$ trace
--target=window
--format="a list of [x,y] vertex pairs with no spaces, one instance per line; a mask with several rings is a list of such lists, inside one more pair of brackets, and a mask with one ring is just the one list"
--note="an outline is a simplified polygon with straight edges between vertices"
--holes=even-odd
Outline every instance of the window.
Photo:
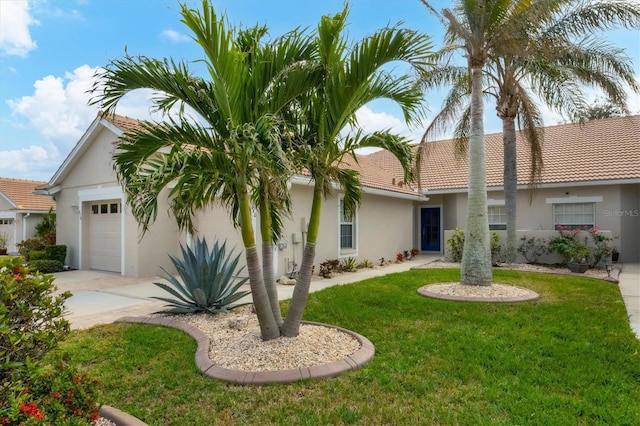
[[488,212],[489,230],[506,230],[507,226],[506,225],[506,212],[504,206],[488,206]]
[[595,203],[568,203],[564,204],[554,204],[553,206],[554,222],[557,230],[558,225],[571,229],[587,227],[587,228],[591,228],[595,226]]
[[12,225],[14,220],[15,219],[10,218],[6,218],[4,219],[0,219],[0,225]]
[[111,204],[110,205],[110,213],[118,213],[118,203],[113,203]]
[[352,214],[349,215],[345,213],[344,208],[343,200],[341,198],[339,205],[339,231],[340,249],[355,249],[355,228],[354,215]]
[[95,204],[91,206],[92,215],[93,214],[99,214],[99,205]]

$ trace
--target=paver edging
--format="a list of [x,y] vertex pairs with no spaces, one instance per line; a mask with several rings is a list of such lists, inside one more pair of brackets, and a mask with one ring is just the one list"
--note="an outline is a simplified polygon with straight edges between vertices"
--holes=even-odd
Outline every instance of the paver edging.
[[111,421],[117,425],[115,426],[148,426],[147,424],[135,417],[129,414],[111,406],[103,405],[100,409],[100,416]]
[[216,365],[211,361],[208,355],[210,343],[209,338],[199,329],[179,320],[167,317],[154,318],[150,317],[122,317],[115,322],[139,323],[162,326],[180,329],[195,339],[197,343],[195,358],[196,365],[205,376],[240,385],[260,385],[272,383],[288,383],[310,379],[321,379],[335,377],[348,371],[359,369],[372,360],[375,354],[375,347],[369,339],[355,332],[337,326],[308,321],[301,321],[305,324],[326,327],[335,329],[353,337],[360,343],[360,349],[341,360],[329,362],[309,367],[271,371],[247,371],[227,369]]
[[476,297],[466,296],[448,295],[429,291],[428,287],[437,285],[437,283],[421,286],[417,291],[421,296],[438,299],[456,301],[474,302],[495,303],[519,303],[532,301],[536,301],[540,299],[540,295],[534,291],[515,286],[513,287],[529,291],[529,295],[509,297]]

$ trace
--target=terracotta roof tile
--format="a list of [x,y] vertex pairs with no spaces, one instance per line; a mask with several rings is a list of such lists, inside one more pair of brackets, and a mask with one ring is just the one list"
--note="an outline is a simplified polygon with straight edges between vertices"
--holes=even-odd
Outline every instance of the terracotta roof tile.
[[50,196],[32,194],[36,187],[44,186],[47,182],[6,178],[0,178],[0,192],[16,206],[14,210],[38,210],[47,211],[52,207],[55,211],[56,205]]
[[[582,125],[572,123],[547,127],[544,130],[542,184],[629,179],[640,179],[640,115],[631,116],[589,121]],[[463,189],[467,187],[468,175],[468,162],[466,158],[455,158],[453,139],[431,142],[429,154],[423,161],[421,180],[422,187],[429,190]],[[502,133],[485,135],[487,158],[487,186],[503,186],[503,164]],[[530,155],[522,137],[518,133],[517,138],[518,162],[518,183],[525,185],[530,181]],[[367,156],[374,162],[390,172],[393,176],[400,176],[400,168],[396,160],[386,151],[380,151]]]
[[111,122],[118,127],[124,131],[128,131],[132,130],[141,129],[142,128],[140,120],[133,118],[116,114],[102,114],[102,118],[103,118]]

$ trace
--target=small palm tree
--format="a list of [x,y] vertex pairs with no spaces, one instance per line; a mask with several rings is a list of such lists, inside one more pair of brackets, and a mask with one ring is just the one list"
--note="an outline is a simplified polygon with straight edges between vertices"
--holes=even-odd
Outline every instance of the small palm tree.
[[354,150],[364,147],[379,147],[387,149],[396,156],[404,168],[407,180],[411,178],[412,156],[408,140],[388,132],[377,132],[373,134],[364,134],[358,130],[345,137],[344,131],[356,123],[355,114],[363,106],[376,99],[387,98],[396,102],[403,109],[407,121],[416,120],[419,116],[422,95],[413,77],[408,74],[396,76],[386,71],[386,66],[393,61],[402,61],[419,73],[424,73],[431,62],[431,43],[427,36],[416,32],[395,27],[380,30],[349,47],[343,36],[348,10],[346,6],[343,11],[333,16],[322,17],[316,35],[317,57],[315,61],[315,87],[302,97],[298,106],[289,112],[297,117],[298,127],[295,133],[300,139],[295,147],[296,165],[308,171],[314,184],[311,211],[309,219],[306,246],[289,311],[282,327],[283,334],[287,336],[297,336],[308,294],[320,221],[320,213],[323,199],[331,194],[331,185],[336,182],[344,191],[344,207],[347,214],[354,212],[360,199],[360,188],[357,172],[340,166],[344,156],[355,157]]
[[279,308],[272,269],[264,278],[262,274],[252,220],[252,200],[259,200],[262,237],[268,254],[281,230],[281,216],[287,214],[290,203],[285,183],[291,174],[290,163],[283,149],[289,131],[279,112],[298,96],[300,90],[306,90],[303,71],[313,47],[308,37],[296,30],[268,43],[262,42],[267,30],[262,26],[237,31],[217,16],[213,7],[205,0],[201,11],[181,5],[182,22],[192,31],[194,40],[203,48],[209,80],[196,76],[184,62],[127,56],[113,61],[100,74],[92,90],[95,96],[92,102],[101,104],[107,114],[114,111],[119,101],[129,92],[143,88],[152,89],[159,94],[153,99],[156,110],[167,114],[177,105],[177,118],[169,117],[163,124],[144,122],[140,128],[125,132],[114,155],[114,167],[127,195],[127,202],[144,233],[156,217],[161,192],[168,189],[171,210],[181,229],[194,233],[193,214],[218,202],[227,208],[234,223],[240,230],[244,245],[252,296],[264,341],[279,336]]

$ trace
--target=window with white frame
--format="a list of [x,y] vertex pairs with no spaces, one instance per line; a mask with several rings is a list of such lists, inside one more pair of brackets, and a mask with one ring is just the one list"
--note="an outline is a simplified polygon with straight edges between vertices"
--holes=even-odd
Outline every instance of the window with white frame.
[[343,199],[340,199],[339,208],[339,241],[341,250],[355,250],[355,219],[354,214],[347,214],[344,209],[344,204]]
[[488,206],[488,214],[489,230],[506,230],[507,226],[506,223],[506,215],[505,206]]
[[553,209],[554,221],[556,229],[560,226],[571,229],[582,228],[586,227],[591,228],[595,226],[595,203],[588,202],[586,203],[576,203],[554,204]]
[[2,218],[4,219],[0,219],[0,225],[12,225],[14,221],[14,219],[10,218]]

